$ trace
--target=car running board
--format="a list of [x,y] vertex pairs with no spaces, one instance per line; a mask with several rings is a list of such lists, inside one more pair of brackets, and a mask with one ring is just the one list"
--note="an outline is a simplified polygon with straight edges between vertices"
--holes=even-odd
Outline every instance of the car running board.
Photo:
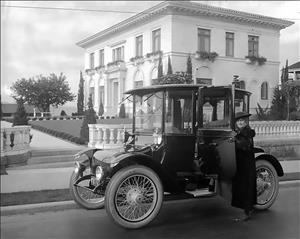
[[206,189],[198,189],[191,191],[184,191],[188,194],[193,196],[194,197],[209,197],[214,196],[217,194],[214,192],[212,192],[207,189],[209,188],[204,188]]

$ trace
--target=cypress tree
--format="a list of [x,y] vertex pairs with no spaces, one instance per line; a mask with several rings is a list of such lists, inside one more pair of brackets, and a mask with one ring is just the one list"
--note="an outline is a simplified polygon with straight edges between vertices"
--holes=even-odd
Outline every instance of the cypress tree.
[[28,121],[27,114],[25,109],[23,100],[22,99],[18,99],[17,102],[17,110],[14,115],[13,120],[13,125],[11,126],[22,125],[28,125]]
[[170,56],[168,56],[168,67],[167,74],[169,75],[173,74],[171,63]]
[[119,116],[119,118],[126,118],[125,107],[124,103],[122,103],[120,107]]
[[103,104],[101,99],[99,107],[98,116],[102,116],[104,113],[104,109]]
[[273,96],[272,103],[271,107],[270,112],[272,119],[277,120],[282,120],[286,118],[286,101],[284,96],[282,90],[279,89],[279,86],[276,86],[274,90]]
[[85,112],[84,119],[81,128],[80,135],[81,139],[82,139],[86,142],[90,141],[89,140],[89,129],[88,124],[96,124],[96,114],[93,108],[92,97],[91,93],[88,100],[88,108]]
[[160,54],[159,58],[158,67],[158,76],[157,77],[158,79],[162,77],[163,75],[163,71],[162,58]]
[[81,70],[80,73],[80,79],[78,92],[77,99],[77,114],[79,115],[83,115],[84,113],[84,82]]

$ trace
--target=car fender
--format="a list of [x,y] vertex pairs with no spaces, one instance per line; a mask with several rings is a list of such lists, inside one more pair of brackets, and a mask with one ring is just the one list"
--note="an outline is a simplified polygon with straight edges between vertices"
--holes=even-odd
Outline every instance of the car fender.
[[119,155],[119,156],[114,159],[114,166],[111,172],[111,177],[119,170],[130,165],[138,164],[141,165],[151,168],[159,177],[162,182],[164,189],[168,190],[173,191],[177,190],[178,185],[177,184],[173,177],[166,172],[163,168],[159,161],[155,161],[151,156],[141,153],[135,152],[130,152],[132,153],[127,153]]
[[255,158],[256,162],[258,160],[265,160],[271,163],[274,167],[277,173],[280,177],[284,175],[283,169],[278,159],[277,159],[273,156],[269,154],[262,152],[258,152],[260,153],[255,153]]

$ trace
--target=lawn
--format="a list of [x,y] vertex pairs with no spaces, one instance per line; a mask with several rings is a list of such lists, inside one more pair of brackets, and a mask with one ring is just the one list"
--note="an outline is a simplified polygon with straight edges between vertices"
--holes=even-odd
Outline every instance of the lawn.
[[[82,124],[83,120],[44,120],[42,121],[30,121],[29,123],[32,125],[41,126],[48,129],[66,133],[73,136],[78,137],[80,137],[80,131]],[[118,118],[114,119],[98,119],[97,122],[99,124],[130,124],[132,123],[132,119],[127,119],[129,118],[123,119]]]

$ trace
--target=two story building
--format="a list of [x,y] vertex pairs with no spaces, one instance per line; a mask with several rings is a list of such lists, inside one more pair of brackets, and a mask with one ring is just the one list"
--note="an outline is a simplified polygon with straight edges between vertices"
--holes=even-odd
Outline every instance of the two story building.
[[[76,44],[85,50],[85,103],[91,93],[95,111],[98,112],[100,101],[104,106],[105,115],[117,115],[124,91],[132,88],[151,85],[153,79],[157,78],[158,58],[162,57],[164,75],[167,71],[168,57],[170,59],[173,71],[186,71],[187,59],[190,54],[192,59],[193,79],[194,83],[199,83],[211,85],[227,85],[231,83],[234,75],[238,75],[244,88],[253,93],[250,105],[253,113],[258,102],[263,108],[271,105],[273,88],[279,83],[279,44],[280,30],[290,26],[293,22],[275,18],[206,5],[188,1],[167,1],[158,4],[115,25],[84,39]],[[127,104],[127,112],[132,111]]]

